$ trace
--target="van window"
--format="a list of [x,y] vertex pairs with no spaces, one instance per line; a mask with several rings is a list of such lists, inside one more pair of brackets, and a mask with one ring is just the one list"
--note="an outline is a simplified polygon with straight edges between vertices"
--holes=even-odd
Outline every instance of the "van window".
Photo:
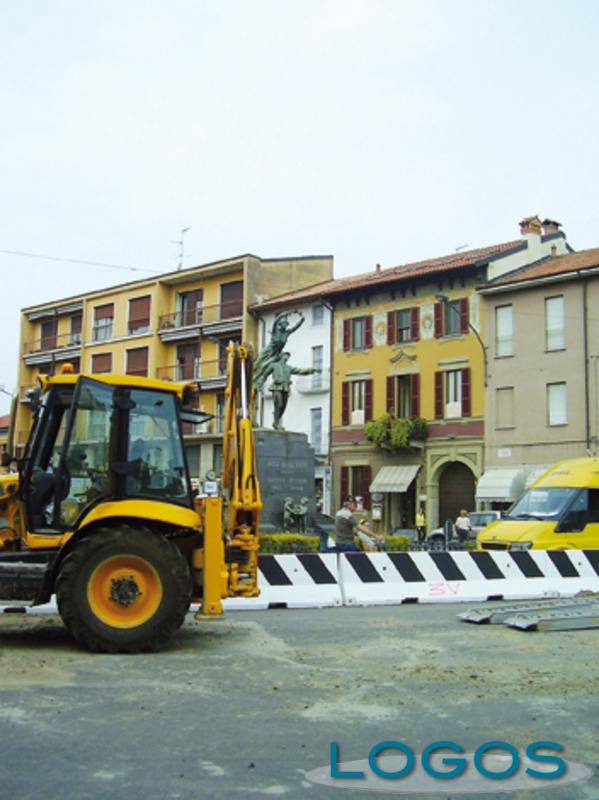
[[516,502],[507,515],[507,519],[558,519],[570,504],[575,496],[580,490],[576,488],[555,488],[534,488],[529,490]]
[[574,499],[556,530],[558,532],[574,532],[581,531],[590,523],[595,523],[599,522],[599,490],[591,489],[582,489]]

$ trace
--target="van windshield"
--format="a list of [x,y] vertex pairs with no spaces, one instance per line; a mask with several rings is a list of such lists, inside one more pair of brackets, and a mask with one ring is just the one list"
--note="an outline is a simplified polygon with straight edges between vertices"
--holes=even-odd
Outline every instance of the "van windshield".
[[558,519],[569,504],[579,489],[575,488],[534,488],[528,490],[512,507],[506,516],[507,519]]

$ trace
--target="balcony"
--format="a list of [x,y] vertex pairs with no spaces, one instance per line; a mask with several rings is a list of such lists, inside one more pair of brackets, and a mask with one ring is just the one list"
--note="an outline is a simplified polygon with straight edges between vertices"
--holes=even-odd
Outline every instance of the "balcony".
[[182,310],[161,316],[159,322],[159,334],[163,342],[176,341],[201,335],[213,335],[233,333],[241,331],[243,307],[242,301],[232,301],[212,306],[204,306],[187,310]]
[[66,361],[73,358],[78,358],[81,353],[81,333],[68,333],[59,335],[55,334],[25,343],[24,347],[23,356],[24,361],[27,366],[34,366],[40,364],[47,363],[51,357],[58,361]]
[[196,381],[199,385],[200,390],[222,389],[226,387],[226,379],[227,359],[204,360],[197,359],[193,362],[162,367],[157,369],[157,379],[169,381]]

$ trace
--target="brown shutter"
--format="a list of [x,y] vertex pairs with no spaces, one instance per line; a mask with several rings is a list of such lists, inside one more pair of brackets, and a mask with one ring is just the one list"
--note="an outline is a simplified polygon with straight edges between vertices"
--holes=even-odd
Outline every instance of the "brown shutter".
[[392,311],[387,313],[387,344],[391,345],[395,344],[396,340],[396,311]]
[[436,338],[442,337],[443,333],[443,303],[437,302],[434,306],[434,334]]
[[435,372],[435,386],[434,409],[435,418],[439,419],[444,417],[444,372]]
[[467,417],[471,416],[471,374],[470,368],[461,369],[462,395],[462,407],[461,411],[462,417]]
[[373,331],[372,327],[373,323],[373,319],[371,315],[364,317],[364,345],[366,349],[372,348],[373,344]]
[[347,319],[343,321],[343,350],[348,352],[351,348],[351,320]]
[[236,281],[222,284],[220,288],[221,292],[221,301],[220,318],[224,319],[241,316],[243,309],[243,281]]
[[134,332],[141,328],[148,328],[150,324],[150,310],[151,296],[143,296],[145,297],[134,298],[129,301],[129,331]]
[[346,466],[342,466],[340,472],[340,506],[342,505],[349,492],[349,468]]
[[57,319],[41,322],[41,350],[49,350],[57,348],[57,337],[58,323]]
[[75,314],[70,319],[70,333],[74,335],[76,334],[80,334],[82,330],[82,314]]
[[373,417],[373,383],[372,379],[368,379],[364,381],[365,386],[364,387],[364,418],[365,422],[371,421]]
[[411,326],[410,337],[412,341],[418,341],[420,332],[420,311],[419,307],[413,307],[411,310]]
[[460,301],[460,330],[462,334],[468,333],[469,329],[469,303],[468,298],[461,298]]
[[371,465],[366,465],[362,467],[362,481],[361,492],[363,499],[364,509],[370,509],[370,485],[372,481],[371,478]]
[[350,385],[347,381],[342,383],[342,425],[349,425],[350,421],[350,406],[349,399]]
[[96,374],[109,373],[112,371],[112,353],[99,353],[92,355],[91,368],[92,373]]
[[112,319],[114,316],[114,304],[107,304],[101,306],[95,307],[94,312],[94,317],[96,321],[103,319]]
[[396,408],[395,396],[396,376],[387,376],[386,383],[386,408],[387,412],[395,412]]
[[130,375],[143,376],[147,376],[148,372],[148,350],[147,346],[142,348],[136,348],[127,351],[127,364],[126,373]]
[[420,375],[417,373],[410,375],[411,404],[411,417],[415,418],[420,416]]

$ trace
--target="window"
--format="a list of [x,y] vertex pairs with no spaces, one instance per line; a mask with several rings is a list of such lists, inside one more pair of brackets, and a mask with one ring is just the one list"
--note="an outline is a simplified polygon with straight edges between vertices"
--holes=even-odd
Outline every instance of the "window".
[[223,453],[223,449],[222,444],[213,444],[213,470],[217,476],[220,476],[222,471]]
[[190,380],[199,377],[199,369],[198,365],[199,355],[199,344],[196,342],[177,345],[177,366],[175,372],[175,380],[179,381]]
[[41,350],[51,350],[57,348],[57,337],[58,323],[57,319],[41,322]]
[[367,349],[372,347],[372,316],[364,316],[351,319],[347,319],[343,321],[343,351]]
[[561,383],[555,383],[547,384],[547,422],[549,426],[567,425],[567,404],[566,383]]
[[324,321],[324,306],[321,304],[312,306],[312,326],[322,326]]
[[146,347],[127,350],[126,359],[126,374],[138,376],[148,376],[148,348]]
[[387,344],[395,344],[401,342],[415,341],[419,340],[420,315],[418,307],[404,309],[388,312],[387,319]]
[[312,368],[319,371],[317,371],[312,374],[312,388],[316,389],[323,387],[323,376],[322,372],[323,366],[323,359],[324,347],[321,345],[312,347]]
[[564,307],[564,299],[562,295],[545,299],[545,345],[547,351],[562,349],[565,347],[565,330]]
[[506,428],[514,426],[514,387],[501,387],[496,390],[496,415],[495,428]]
[[226,398],[224,393],[218,393],[216,396],[216,420],[215,418],[216,432],[221,434],[224,430],[224,421]]
[[93,374],[99,374],[110,373],[112,370],[112,353],[99,353],[92,355],[91,363],[91,370]]
[[150,327],[150,310],[151,296],[143,296],[145,297],[134,298],[129,301],[129,317],[128,330],[129,334],[142,333],[148,332]]
[[94,324],[92,337],[94,341],[103,341],[112,338],[113,334],[114,308],[114,304],[107,304],[94,308]]
[[394,413],[397,417],[404,418],[414,418],[420,416],[420,378],[419,374],[411,374],[413,375],[391,376],[387,376],[387,411]]
[[311,420],[311,425],[310,444],[311,446],[317,454],[322,453],[322,408],[313,408],[310,410]]
[[469,303],[467,298],[452,300],[446,300],[435,303],[434,310],[434,322],[435,336],[440,337],[446,335],[467,334],[469,329]]
[[199,324],[202,320],[203,290],[199,289],[179,293],[178,297],[179,313],[180,318],[179,325],[184,326]]
[[456,370],[440,371],[435,373],[435,418],[450,418],[468,417],[471,415],[470,368]]
[[370,502],[371,465],[362,465],[360,466],[342,466],[340,476],[340,500],[342,503],[347,496],[361,497],[364,508],[369,508]]
[[495,333],[496,357],[513,356],[513,314],[512,305],[506,305],[504,306],[499,306],[495,308]]
[[82,313],[71,316],[70,321],[70,328],[69,345],[77,345],[81,344],[82,320]]
[[242,315],[243,305],[243,281],[235,281],[226,284],[222,284],[220,288],[221,297],[220,314],[220,319],[225,319],[237,317]]
[[372,395],[372,379],[348,381],[342,383],[342,425],[361,425],[372,419],[372,408],[373,404]]

